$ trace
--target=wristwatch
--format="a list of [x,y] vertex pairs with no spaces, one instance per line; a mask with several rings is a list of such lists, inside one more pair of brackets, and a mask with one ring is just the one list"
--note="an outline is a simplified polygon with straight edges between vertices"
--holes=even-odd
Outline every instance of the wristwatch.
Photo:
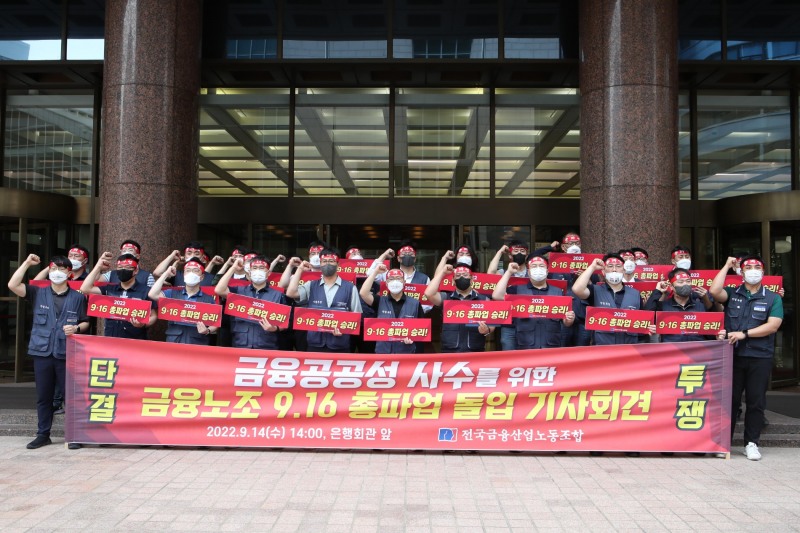
[[744,334],[744,338],[745,340],[749,339],[749,334],[748,330],[744,330],[743,332]]

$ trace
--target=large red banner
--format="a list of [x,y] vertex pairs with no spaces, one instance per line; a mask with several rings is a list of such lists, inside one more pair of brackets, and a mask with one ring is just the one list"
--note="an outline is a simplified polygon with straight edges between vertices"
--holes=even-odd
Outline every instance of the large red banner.
[[110,444],[326,448],[578,451],[623,451],[728,452],[730,445],[732,347],[723,341],[557,348],[548,350],[447,354],[405,354],[401,356],[288,352],[197,346],[182,351],[167,343],[76,335],[68,337],[66,440],[70,442]]

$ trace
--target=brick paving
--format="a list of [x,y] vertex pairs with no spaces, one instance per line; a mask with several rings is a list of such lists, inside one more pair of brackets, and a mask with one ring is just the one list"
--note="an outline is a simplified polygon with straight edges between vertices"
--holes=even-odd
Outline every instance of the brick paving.
[[612,454],[600,457],[584,455],[422,453],[278,450],[180,449],[125,447],[90,447],[67,451],[60,441],[38,450],[24,449],[30,438],[0,436],[0,532],[31,531],[239,531],[412,532],[575,531],[800,531],[800,448],[764,448],[762,462],[748,462],[737,447],[730,460],[711,457],[649,455],[635,458]]

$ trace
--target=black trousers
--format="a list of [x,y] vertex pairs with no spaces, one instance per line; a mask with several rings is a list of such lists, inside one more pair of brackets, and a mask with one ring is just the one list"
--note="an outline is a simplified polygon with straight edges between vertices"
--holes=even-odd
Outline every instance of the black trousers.
[[762,358],[734,356],[733,361],[731,422],[731,432],[734,432],[743,392],[745,393],[746,410],[744,421],[744,444],[751,442],[758,444],[764,421],[764,412],[766,408],[766,393],[769,385],[773,358]]
[[37,435],[50,436],[53,418],[53,400],[57,386],[63,391],[65,385],[66,359],[57,359],[51,355],[46,357],[33,356],[34,373],[37,396],[37,408],[38,422]]

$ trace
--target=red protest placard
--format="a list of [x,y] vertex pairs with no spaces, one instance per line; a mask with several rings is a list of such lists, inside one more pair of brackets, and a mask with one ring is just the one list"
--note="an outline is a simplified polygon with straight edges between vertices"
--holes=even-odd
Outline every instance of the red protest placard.
[[709,289],[714,278],[718,273],[720,271],[710,270],[691,270],[689,274],[690,274],[690,280],[693,286]]
[[635,271],[635,275],[639,281],[661,281],[666,279],[668,273],[676,267],[673,265],[637,265]]
[[268,274],[267,281],[269,287],[285,294],[285,289],[278,286],[278,284],[283,274],[275,272]]
[[468,324],[476,324],[480,322],[484,322],[492,324],[509,324],[512,322],[511,307],[511,302],[504,301],[478,300],[448,300],[443,301],[443,323]]
[[[368,270],[374,261],[374,259],[363,259],[359,260],[351,259],[340,259],[338,273],[344,279],[359,277],[364,278],[368,276]],[[390,260],[385,260],[384,263],[388,269],[390,265]]]
[[554,273],[571,273],[577,271],[583,271],[597,258],[602,259],[603,254],[586,254],[582,253],[578,254],[560,253],[553,252],[549,254],[550,261],[549,272]]
[[572,298],[567,296],[551,296],[517,295],[507,294],[505,300],[512,303],[512,318],[544,318],[563,319],[568,311],[572,310]]
[[[548,279],[547,284],[561,289],[563,293],[566,293],[568,284],[568,280],[554,279]],[[527,282],[527,280],[524,281]]]
[[361,314],[356,312],[338,311],[297,307],[294,311],[294,319],[293,326],[295,330],[316,331],[333,332],[336,327],[341,333],[353,335],[360,334]]
[[656,312],[656,333],[669,335],[686,334],[715,335],[724,327],[724,312],[697,312],[667,311],[667,312]]
[[[424,292],[427,286],[423,284],[415,284],[405,283],[403,291],[406,295],[414,298],[420,300],[420,303],[424,305],[431,305],[428,299],[425,295]],[[385,282],[381,282],[379,289],[379,296],[389,296],[389,292]]]
[[654,319],[654,312],[650,311],[594,307],[590,306],[587,308],[586,325],[586,330],[592,330],[614,332],[622,332],[636,334],[647,334]]
[[158,302],[158,319],[184,323],[194,323],[201,322],[207,326],[221,327],[222,305],[167,298],[160,298]]
[[[773,292],[778,293],[779,290],[783,288],[783,276],[764,276],[762,280],[762,286]],[[725,287],[732,287],[734,288],[738,287],[744,283],[742,276],[736,275],[730,275],[725,277]]]
[[126,320],[135,319],[141,322],[148,322],[152,305],[151,301],[132,298],[119,297],[91,294],[88,301],[87,315],[95,317],[119,320]]
[[625,282],[625,285],[630,287],[640,292],[642,300],[647,301],[657,286],[659,282],[657,281],[636,281],[632,282]]
[[290,306],[264,300],[257,299],[233,293],[229,293],[227,299],[224,311],[225,314],[236,317],[257,322],[264,318],[271,324],[285,329],[289,327],[291,308]]
[[426,318],[407,318],[399,319],[395,318],[391,319],[385,318],[364,318],[364,326],[363,337],[365,341],[401,341],[408,338],[416,342],[430,342],[431,338],[431,320]]

